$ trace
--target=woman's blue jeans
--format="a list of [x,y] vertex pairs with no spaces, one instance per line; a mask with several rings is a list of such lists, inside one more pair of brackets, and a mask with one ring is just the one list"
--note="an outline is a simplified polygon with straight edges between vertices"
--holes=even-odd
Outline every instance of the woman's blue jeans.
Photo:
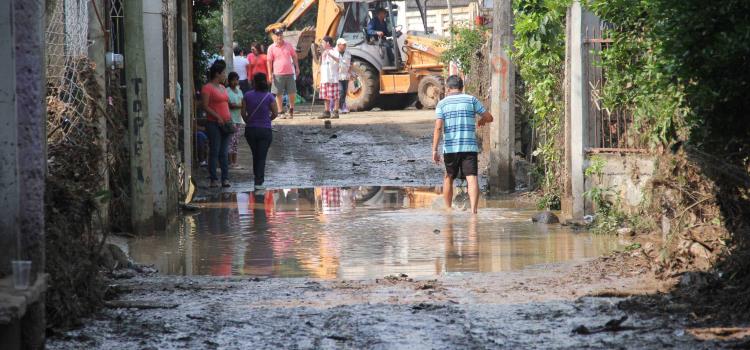
[[210,179],[217,182],[218,178],[216,170],[217,159],[221,168],[221,181],[223,182],[228,180],[228,147],[231,135],[224,134],[221,129],[220,125],[214,121],[209,121],[206,128],[207,130],[209,141],[209,151],[208,164]]

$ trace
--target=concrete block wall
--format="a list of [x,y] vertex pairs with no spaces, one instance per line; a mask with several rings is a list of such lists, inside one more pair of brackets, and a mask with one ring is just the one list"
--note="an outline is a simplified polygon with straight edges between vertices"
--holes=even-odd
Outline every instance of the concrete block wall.
[[[585,187],[586,191],[590,190],[595,187],[606,189],[611,188],[613,195],[619,197],[622,207],[628,212],[633,212],[644,199],[643,190],[653,176],[655,168],[654,162],[655,158],[652,156],[641,154],[617,154],[603,153],[587,157],[587,166],[591,164],[592,157],[596,156],[602,158],[606,163],[603,170],[601,178],[594,176],[587,177],[585,180]],[[590,201],[586,200],[585,209],[587,214],[593,213],[595,209]]]

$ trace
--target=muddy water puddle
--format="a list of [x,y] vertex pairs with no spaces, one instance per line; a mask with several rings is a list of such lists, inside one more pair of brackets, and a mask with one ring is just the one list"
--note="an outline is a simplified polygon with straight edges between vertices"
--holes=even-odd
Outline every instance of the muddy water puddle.
[[202,209],[182,216],[171,231],[132,240],[130,244],[130,255],[139,263],[154,264],[162,274],[227,276],[236,275],[282,277],[310,277],[328,279],[364,279],[404,273],[410,276],[427,276],[460,272],[494,272],[521,269],[529,266],[599,256],[617,248],[616,238],[572,230],[558,225],[533,224],[529,218],[537,211],[519,205],[511,200],[482,200],[479,214],[475,216],[461,210],[443,211],[440,188],[426,187],[401,188],[391,187],[368,187],[267,190],[263,193],[224,193],[195,203]]

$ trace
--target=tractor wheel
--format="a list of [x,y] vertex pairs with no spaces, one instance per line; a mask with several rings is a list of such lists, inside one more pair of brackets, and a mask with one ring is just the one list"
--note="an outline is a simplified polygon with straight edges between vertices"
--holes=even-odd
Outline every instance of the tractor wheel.
[[413,104],[416,100],[416,94],[390,94],[386,95],[380,95],[378,99],[378,106],[383,110],[403,110],[407,108]]
[[368,63],[358,59],[354,59],[352,65],[352,71],[356,74],[356,78],[349,83],[349,88],[347,92],[346,103],[350,111],[365,111],[373,108],[379,95],[379,86],[380,80],[378,70]]
[[422,77],[418,86],[418,100],[422,107],[423,108],[434,109],[439,101],[444,97],[444,84],[443,79],[439,76],[430,75]]

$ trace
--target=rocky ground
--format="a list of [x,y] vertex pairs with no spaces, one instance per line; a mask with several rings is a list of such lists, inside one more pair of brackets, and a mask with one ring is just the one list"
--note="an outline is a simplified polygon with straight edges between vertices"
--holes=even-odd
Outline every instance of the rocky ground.
[[[691,274],[656,280],[648,253],[641,248],[591,260],[541,266],[511,272],[476,274],[451,274],[416,280],[404,275],[367,280],[263,279],[255,278],[167,277],[150,274],[118,274],[110,283],[108,307],[89,320],[81,329],[55,332],[46,345],[51,349],[99,348],[104,349],[172,349],[183,348],[228,349],[465,349],[505,348],[510,349],[639,349],[650,348],[709,349],[724,347],[747,347],[748,328],[709,320],[692,312],[693,306],[672,292],[679,281],[692,286],[700,276]],[[429,162],[432,112],[403,111],[348,115],[327,129],[321,120],[298,119],[276,123],[267,185],[271,187],[356,184],[401,185],[432,184],[440,181],[441,169]],[[248,169],[233,171],[233,191],[253,189]],[[209,193],[200,170],[197,176],[201,194]],[[240,157],[248,165],[246,149]]]

